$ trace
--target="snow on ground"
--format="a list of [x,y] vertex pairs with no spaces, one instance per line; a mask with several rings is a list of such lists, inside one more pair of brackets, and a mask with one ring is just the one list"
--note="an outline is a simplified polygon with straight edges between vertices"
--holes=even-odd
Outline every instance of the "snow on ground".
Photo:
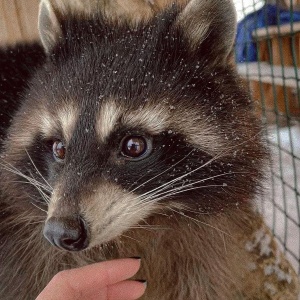
[[267,191],[263,203],[263,210],[267,223],[273,231],[282,245],[285,245],[286,254],[294,266],[296,271],[299,272],[300,242],[300,230],[299,226],[300,220],[300,212],[299,208],[300,202],[300,124],[289,127],[283,127],[277,130],[275,125],[268,128],[268,135],[272,152],[273,165],[271,169],[272,174],[267,183]]

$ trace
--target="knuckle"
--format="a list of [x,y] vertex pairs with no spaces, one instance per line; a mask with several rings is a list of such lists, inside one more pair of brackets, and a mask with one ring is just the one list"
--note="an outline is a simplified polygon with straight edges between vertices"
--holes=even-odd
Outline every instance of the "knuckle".
[[52,282],[56,285],[63,285],[67,287],[70,287],[69,280],[70,282],[69,277],[69,272],[68,270],[64,270],[59,272],[53,277]]
[[53,277],[52,281],[55,283],[61,283],[66,281],[67,275],[67,271],[61,271],[59,272]]

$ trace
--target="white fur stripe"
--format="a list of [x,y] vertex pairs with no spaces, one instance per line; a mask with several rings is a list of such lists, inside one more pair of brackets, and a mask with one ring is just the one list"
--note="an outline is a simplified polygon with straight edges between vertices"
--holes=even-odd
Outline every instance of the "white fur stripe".
[[39,117],[42,134],[46,137],[49,137],[58,132],[63,131],[61,133],[66,141],[70,141],[72,137],[78,118],[79,114],[77,109],[73,106],[69,105],[69,106],[64,107],[59,110],[56,116],[53,116],[46,112],[41,113]]
[[121,108],[117,106],[117,105],[113,99],[102,104],[100,111],[99,118],[97,119],[95,129],[96,127],[96,132],[100,140],[100,141],[104,142],[109,136],[113,131],[121,115]]
[[117,129],[117,126],[123,126],[131,128],[135,128],[139,131],[144,130],[151,135],[158,134],[162,132],[171,130],[180,134],[185,137],[187,142],[211,154],[218,152],[224,147],[229,146],[216,131],[215,122],[201,112],[200,107],[197,111],[191,107],[185,107],[163,104],[155,104],[151,102],[146,103],[144,106],[137,109],[126,107],[121,103],[117,105],[115,100],[110,100],[102,105],[96,125],[96,131],[100,141],[103,142]]

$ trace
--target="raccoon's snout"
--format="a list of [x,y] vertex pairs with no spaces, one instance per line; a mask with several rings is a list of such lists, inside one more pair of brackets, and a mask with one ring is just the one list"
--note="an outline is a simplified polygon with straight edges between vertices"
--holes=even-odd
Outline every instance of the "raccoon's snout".
[[88,231],[87,226],[84,220],[80,217],[77,216],[73,218],[61,217],[52,217],[46,222],[43,233],[47,240],[53,245],[59,248],[70,251],[79,251],[83,250],[87,248],[89,244]]

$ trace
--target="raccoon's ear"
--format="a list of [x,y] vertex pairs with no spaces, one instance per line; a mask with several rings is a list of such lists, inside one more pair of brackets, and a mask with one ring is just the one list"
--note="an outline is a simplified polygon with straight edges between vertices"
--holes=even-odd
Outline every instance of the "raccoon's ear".
[[58,39],[62,34],[62,33],[59,20],[59,15],[57,11],[50,2],[49,0],[41,0],[40,6],[39,9],[39,18],[38,22],[39,32],[41,40],[46,52],[48,53],[52,50],[56,43]]
[[213,63],[225,64],[232,50],[235,38],[237,20],[236,19],[236,12],[234,4],[232,0],[190,0],[179,16],[176,24],[182,29],[190,44],[191,49],[195,51],[200,50],[202,56],[206,54]]

